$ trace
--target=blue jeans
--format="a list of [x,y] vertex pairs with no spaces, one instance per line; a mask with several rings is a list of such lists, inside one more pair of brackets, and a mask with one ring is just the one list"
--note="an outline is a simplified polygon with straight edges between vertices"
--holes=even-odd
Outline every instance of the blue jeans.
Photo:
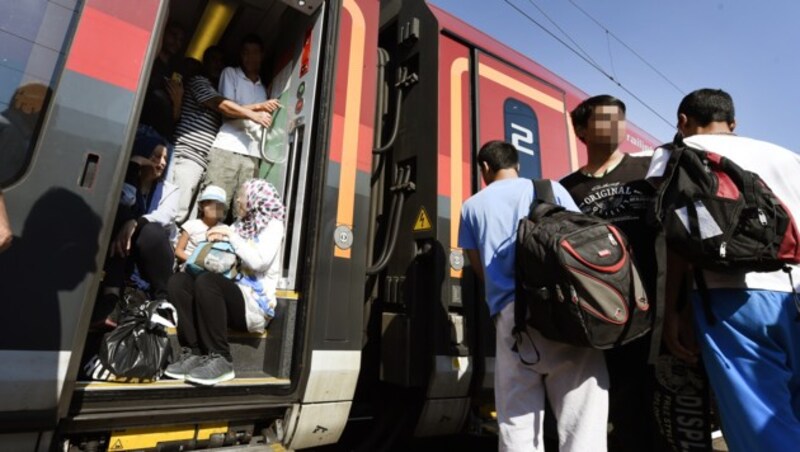
[[704,363],[718,403],[724,435],[731,452],[796,450],[800,445],[800,322],[796,321],[798,313],[790,293],[739,289],[711,289],[711,310],[717,321],[713,326],[708,323],[699,294],[695,293],[693,297],[696,325]]

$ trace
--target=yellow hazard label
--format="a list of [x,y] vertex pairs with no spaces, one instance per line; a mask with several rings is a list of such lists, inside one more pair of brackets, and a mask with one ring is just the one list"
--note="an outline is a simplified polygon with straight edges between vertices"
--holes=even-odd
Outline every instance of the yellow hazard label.
[[156,448],[159,443],[197,439],[208,439],[213,433],[224,433],[228,430],[226,424],[222,423],[215,424],[175,426],[160,426],[117,430],[112,432],[109,442],[109,451],[124,451]]
[[421,207],[418,215],[415,222],[413,230],[414,232],[432,230],[432,224],[428,215],[424,207]]

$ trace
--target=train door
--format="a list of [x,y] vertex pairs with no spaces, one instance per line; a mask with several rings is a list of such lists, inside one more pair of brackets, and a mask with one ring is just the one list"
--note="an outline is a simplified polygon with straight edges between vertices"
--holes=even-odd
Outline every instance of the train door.
[[[286,405],[291,402],[290,392],[300,287],[305,261],[303,257],[313,180],[310,174],[311,162],[320,156],[312,150],[316,124],[315,118],[321,66],[326,9],[322,2],[308,2],[313,8],[293,8],[297,3],[272,0],[235,2],[187,0],[170,4],[168,18],[187,28],[188,53],[199,58],[213,41],[202,43],[215,35],[229,62],[235,65],[242,37],[253,32],[264,42],[264,68],[262,82],[269,98],[278,98],[282,106],[275,116],[272,127],[264,132],[259,144],[262,156],[258,175],[276,184],[286,207],[286,224],[281,256],[282,264],[281,278],[278,285],[276,315],[266,332],[259,334],[232,330],[228,332],[236,379],[202,391],[184,382],[165,379],[148,384],[93,381],[89,373],[81,371],[76,388],[79,392],[74,401],[75,415],[100,410],[111,413],[119,420],[126,409],[123,401],[140,401],[145,392],[150,407],[200,408],[203,400],[216,399],[217,403],[233,405],[245,401],[253,387],[271,397],[269,403]],[[96,353],[102,334],[90,332],[82,361],[88,364]],[[170,329],[172,344],[177,351],[176,330]],[[165,419],[173,421],[174,416],[164,411]],[[142,423],[132,417],[127,422]]]
[[[393,438],[455,434],[461,431],[471,406],[470,393],[474,378],[473,344],[467,312],[472,308],[462,300],[463,256],[457,246],[458,213],[452,214],[453,206],[459,206],[470,190],[471,134],[469,50],[441,37],[438,22],[424,1],[382,2],[380,36],[381,73],[373,160],[372,193],[369,264],[365,294],[366,334],[359,389],[357,416],[374,419],[362,450],[376,450]],[[449,64],[452,58],[456,58],[459,71],[454,77]],[[458,143],[451,147],[451,131],[456,127]],[[454,126],[446,119],[452,115],[459,122]],[[457,111],[451,111],[453,103],[457,103]]]
[[[238,419],[221,427],[230,433],[250,435],[266,424],[275,426],[270,441],[283,441],[288,447],[299,448],[336,442],[346,422],[355,385],[361,341],[360,318],[360,295],[363,291],[365,235],[352,233],[364,224],[372,119],[367,113],[373,109],[374,52],[378,4],[377,0],[346,0],[339,2],[272,0],[244,0],[240,2],[210,1],[206,5],[237,6],[220,35],[220,44],[229,54],[237,52],[240,37],[256,31],[265,42],[269,95],[280,100],[282,107],[261,144],[262,162],[258,174],[277,185],[287,205],[286,233],[282,253],[283,270],[279,284],[277,314],[266,335],[230,334],[236,379],[202,391],[177,381],[160,381],[148,386],[80,381],[81,393],[75,399],[76,417],[100,419],[121,426],[118,439],[145,436],[154,425],[177,424],[176,434],[192,440],[193,432],[206,431],[202,419]],[[196,36],[204,35],[202,1],[172,2],[169,16],[196,28]],[[147,425],[144,431],[130,426]],[[157,414],[142,407],[158,408]]]
[[[152,33],[165,11],[158,0],[145,0],[134,4],[102,0],[2,1],[3,17],[0,21],[0,37],[4,54],[0,70],[0,97],[3,111],[0,126],[0,174],[15,237],[10,249],[0,255],[0,297],[7,308],[0,331],[0,355],[4,369],[0,383],[0,430],[18,432],[13,440],[34,441],[20,448],[30,449],[40,431],[44,436],[38,443],[47,445],[46,435],[67,412],[93,299],[101,274],[101,267],[117,199],[108,193],[119,193],[121,181],[117,176],[125,165],[125,150],[133,131],[138,91],[146,72],[143,65],[158,39]],[[106,39],[111,32],[117,39]]]
[[[327,121],[316,123],[319,93],[330,98],[332,90],[321,88],[323,54],[333,68],[337,27],[327,28],[334,38],[324,43],[326,6],[319,2],[243,1],[223,39],[233,48],[244,33],[256,30],[263,34],[272,58],[283,65],[275,68],[271,87],[284,105],[269,140],[262,143],[265,166],[261,174],[277,184],[287,203],[287,224],[278,312],[268,336],[237,335],[241,379],[224,388],[200,391],[176,381],[148,386],[90,382],[79,370],[92,352],[87,343],[100,338],[86,335],[116,207],[150,65],[158,51],[161,29],[169,17],[190,28],[202,21],[202,2],[165,2],[149,0],[129,4],[106,0],[38,0],[29,2],[7,2],[0,25],[0,38],[11,56],[0,67],[3,107],[1,126],[0,177],[16,237],[10,250],[0,255],[0,299],[14,305],[0,334],[0,353],[8,367],[1,377],[0,432],[50,431],[66,416],[72,418],[67,433],[137,425],[192,422],[208,417],[208,405],[212,399],[216,416],[255,417],[263,420],[266,406],[275,407],[276,417],[282,417],[293,399],[290,376],[298,376],[293,352],[305,350],[294,339],[300,286],[309,287],[305,256],[311,204],[316,204],[321,156],[312,149],[316,141],[327,134]],[[295,413],[295,442],[306,438],[307,419]],[[34,433],[17,435],[11,440],[48,444]],[[314,431],[317,443],[335,440],[335,434],[322,435]],[[252,386],[258,386],[259,399],[252,399]],[[328,69],[325,80],[334,78]]]
[[268,91],[268,98],[279,100],[282,106],[275,115],[272,126],[262,139],[262,160],[258,176],[274,184],[285,201],[287,216],[287,233],[282,252],[283,271],[279,287],[284,290],[297,291],[298,277],[297,273],[304,233],[304,211],[302,207],[306,204],[312,135],[317,125],[313,114],[317,99],[320,61],[319,55],[322,45],[325,10],[323,5],[310,18],[295,14],[280,26],[286,30],[280,41],[280,46],[273,50],[273,69]]

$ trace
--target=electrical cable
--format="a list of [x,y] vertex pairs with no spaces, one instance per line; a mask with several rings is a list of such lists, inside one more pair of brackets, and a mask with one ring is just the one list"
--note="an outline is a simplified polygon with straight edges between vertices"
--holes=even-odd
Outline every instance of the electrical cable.
[[675,125],[659,113],[642,99],[634,93],[596,63],[594,63],[572,47],[566,42],[536,20],[509,0],[503,0],[519,13],[542,30],[567,48],[614,83],[620,88],[659,118],[670,127],[674,129]]
[[600,64],[596,62],[587,51],[580,46],[570,35],[555,22],[544,10],[531,0],[528,0],[530,4],[536,8],[548,21],[560,31],[563,35],[589,59],[594,63],[598,65]]
[[679,92],[684,95],[687,93],[679,87],[635,50],[612,32],[600,22],[576,3],[574,0],[568,0],[572,5],[605,31],[609,35],[619,42],[628,50],[632,53],[641,61]]

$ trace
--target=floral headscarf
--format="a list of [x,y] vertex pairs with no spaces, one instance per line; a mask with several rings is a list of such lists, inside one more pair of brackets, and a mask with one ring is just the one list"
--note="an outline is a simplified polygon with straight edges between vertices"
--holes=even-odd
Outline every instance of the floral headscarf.
[[250,179],[243,184],[241,190],[244,190],[245,196],[244,216],[238,219],[233,225],[233,229],[241,236],[246,239],[254,239],[267,225],[273,219],[283,221],[285,214],[285,208],[275,187],[269,182],[259,179]]

